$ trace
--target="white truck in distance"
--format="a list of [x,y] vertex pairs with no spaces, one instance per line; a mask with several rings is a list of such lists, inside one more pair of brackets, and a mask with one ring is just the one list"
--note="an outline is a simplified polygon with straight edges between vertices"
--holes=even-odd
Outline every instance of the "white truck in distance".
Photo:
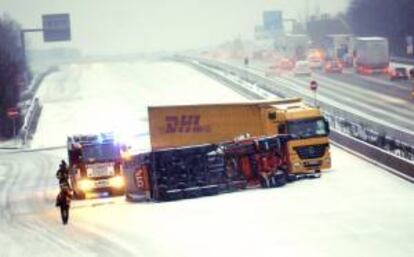
[[355,40],[355,68],[358,73],[367,75],[375,73],[387,73],[389,66],[389,46],[387,38],[377,37],[357,37]]

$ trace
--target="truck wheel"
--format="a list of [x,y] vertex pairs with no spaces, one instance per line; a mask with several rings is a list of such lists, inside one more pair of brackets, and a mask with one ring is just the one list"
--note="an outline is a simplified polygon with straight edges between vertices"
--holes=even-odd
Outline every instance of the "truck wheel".
[[269,186],[268,179],[263,176],[260,176],[259,179],[260,183],[263,189],[264,188],[269,188]]
[[293,182],[297,180],[296,175],[294,174],[288,173],[287,176],[287,181],[289,182]]
[[276,180],[275,186],[278,187],[284,186],[287,182],[287,178],[286,173],[285,174],[284,171],[282,176],[278,176],[278,178]]
[[313,174],[312,178],[321,178],[321,171],[320,170],[316,170]]

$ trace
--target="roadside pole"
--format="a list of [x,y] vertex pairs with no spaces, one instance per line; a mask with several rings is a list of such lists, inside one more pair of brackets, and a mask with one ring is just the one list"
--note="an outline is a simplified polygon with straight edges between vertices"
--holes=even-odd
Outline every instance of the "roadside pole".
[[7,110],[7,114],[8,118],[12,120],[13,132],[13,140],[16,141],[16,119],[19,115],[19,111],[18,111],[17,107],[9,107]]
[[314,80],[313,79],[310,83],[310,88],[313,92],[314,96],[314,106],[317,107],[317,95],[318,83]]
[[245,77],[247,82],[250,83],[249,78],[249,74],[248,70],[249,64],[249,60],[247,56],[246,58],[245,56],[244,61]]

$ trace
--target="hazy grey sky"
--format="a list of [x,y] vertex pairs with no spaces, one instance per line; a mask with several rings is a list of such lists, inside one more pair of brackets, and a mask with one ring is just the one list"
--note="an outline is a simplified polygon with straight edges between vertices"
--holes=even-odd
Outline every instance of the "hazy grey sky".
[[[245,38],[252,38],[254,25],[261,23],[261,13],[265,10],[282,10],[285,18],[299,18],[305,14],[307,0],[0,0],[0,12],[7,13],[22,24],[24,28],[41,28],[41,15],[51,13],[70,13],[72,26],[72,43],[43,43],[41,33],[35,34],[31,33],[28,37],[28,45],[32,48],[40,48],[65,46],[80,48],[83,52],[92,54],[107,53],[125,53],[137,51],[153,51],[183,49],[214,44],[228,40],[240,35]],[[349,0],[308,0],[309,11],[314,12],[319,2],[321,12],[335,13],[346,10]]]

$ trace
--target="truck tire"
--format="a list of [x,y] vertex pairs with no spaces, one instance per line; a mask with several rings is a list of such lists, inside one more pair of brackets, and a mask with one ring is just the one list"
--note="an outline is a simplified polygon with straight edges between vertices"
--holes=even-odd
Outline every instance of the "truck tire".
[[295,174],[287,173],[286,179],[287,177],[287,182],[293,182],[297,180],[297,178]]
[[285,171],[281,171],[283,175],[275,176],[275,185],[273,186],[278,187],[284,186],[287,182],[287,175]]
[[266,177],[262,176],[260,176],[259,179],[260,183],[262,188],[268,188],[270,187],[269,182],[269,181]]
[[319,170],[315,170],[315,172],[314,172],[312,177],[310,178],[321,178],[321,171]]

